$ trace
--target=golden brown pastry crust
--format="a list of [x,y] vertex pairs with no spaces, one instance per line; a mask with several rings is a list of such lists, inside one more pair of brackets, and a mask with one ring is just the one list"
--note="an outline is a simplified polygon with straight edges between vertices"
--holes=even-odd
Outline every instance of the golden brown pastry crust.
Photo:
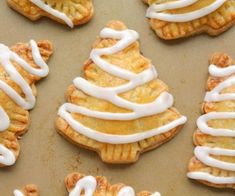
[[[187,37],[198,34],[204,33],[204,32],[212,36],[216,36],[222,33],[231,27],[235,24],[235,0],[229,0],[224,3],[224,5],[214,12],[206,16],[199,19],[194,20],[190,22],[183,22],[179,23],[171,22],[167,22],[156,19],[149,19],[149,22],[151,27],[160,38],[167,40],[171,40],[180,38]],[[150,5],[152,1],[148,0],[143,0],[146,4]]]
[[[235,147],[234,138],[230,137],[217,137],[208,135],[203,133],[198,129],[195,132],[193,137],[195,146],[206,146],[233,149],[234,151]],[[213,167],[208,166],[204,164],[195,157],[194,157],[189,161],[188,171],[190,172],[197,171],[201,171],[206,172],[215,176],[224,177],[235,177],[235,172],[220,169]],[[222,101],[220,102],[204,102],[202,106],[203,113],[216,112],[235,112],[235,101]],[[210,60],[210,64],[216,65],[220,67],[227,67],[231,65],[234,65],[235,61],[229,56],[225,54],[221,53],[215,53]],[[210,91],[222,82],[226,78],[218,78],[210,76],[207,82],[207,90]],[[206,181],[198,180],[202,183],[212,187],[221,188],[231,188],[235,189],[235,184],[214,184]],[[235,163],[235,157],[217,156],[213,156],[220,160]],[[208,122],[210,126],[215,127],[220,127],[221,120],[214,120]],[[226,124],[230,128],[229,126],[234,125],[235,121],[234,119],[230,119],[222,123],[224,127]],[[234,86],[233,86],[226,89],[226,93],[230,92],[231,93],[235,93]]]
[[[98,142],[88,138],[80,134],[71,128],[69,124],[62,118],[58,117],[56,121],[56,125],[58,132],[71,142],[75,144],[97,152],[103,161],[109,163],[131,163],[137,161],[141,152],[142,153],[151,150],[173,138],[178,133],[181,128],[181,125],[167,132],[138,142],[127,144],[117,144],[117,145]],[[171,108],[160,114],[134,120],[130,121],[107,121],[84,116],[76,114],[73,115],[74,118],[83,124],[98,131],[113,134],[132,134],[155,128],[181,117],[180,113],[175,108]],[[115,64],[116,65],[133,72],[137,73],[141,72],[145,69],[149,68],[150,64],[150,60],[144,57],[140,54],[139,43],[137,42],[117,54],[103,57],[106,60]],[[103,111],[115,113],[116,112],[130,112],[125,109],[120,108],[106,101],[91,97],[71,85],[66,92],[66,97],[68,102],[86,107],[93,110]],[[168,91],[168,87],[163,82],[157,79],[139,87],[134,90],[121,94],[120,96],[132,102],[143,103],[148,103],[154,100],[164,91]],[[85,74],[85,78],[89,81],[99,86],[107,87],[120,85],[126,82],[122,79],[113,76],[103,71],[89,59],[85,64],[84,68]],[[117,42],[116,40],[98,38],[92,48],[98,48],[109,47]],[[122,22],[116,21],[112,21],[108,23],[107,27],[118,30],[122,30],[127,28]]]
[[25,196],[39,196],[40,195],[39,190],[37,186],[33,184],[28,184],[30,185],[27,185],[21,189],[21,191],[24,195]]
[[[1,107],[5,110],[8,115],[10,119],[10,127],[6,131],[0,132],[0,143],[6,147],[13,152],[17,160],[19,155],[20,147],[18,142],[17,137],[22,136],[28,129],[30,122],[29,116],[29,112],[19,106],[9,97],[8,97],[6,93],[0,90],[0,103]],[[29,44],[19,43],[10,48],[12,51],[16,53],[33,67],[37,67],[34,62]],[[28,83],[32,87],[33,92],[35,96],[37,92],[36,90],[35,83],[41,79],[40,77],[36,76],[30,74],[15,62],[13,64],[21,75]],[[37,42],[42,58],[47,61],[52,53],[53,50],[51,42],[45,40]],[[18,85],[11,80],[9,76],[3,68],[4,67],[0,66],[0,79],[5,82],[9,85],[17,92],[23,96],[22,89],[18,87]],[[6,165],[0,165],[0,167],[4,167]]]
[[[95,177],[97,182],[97,186],[94,196],[102,196],[111,195],[116,196],[118,193],[125,185],[121,183],[118,183],[113,185],[109,184],[106,178],[107,177],[100,176],[96,176],[98,177]],[[70,173],[65,179],[65,183],[67,191],[70,192],[75,188],[77,182],[80,180],[85,177],[85,175],[78,173]],[[153,193],[151,193],[147,191],[143,191],[139,193],[138,192],[137,196],[149,196]],[[83,196],[82,194],[81,196]]]
[[[77,2],[69,0],[61,0],[66,2],[73,7],[73,9],[69,9],[69,12],[66,7],[67,6],[58,6],[63,10],[59,10],[61,11],[67,15],[72,21],[75,26],[80,25],[81,25],[88,22],[92,17],[94,13],[94,9],[93,5],[92,0],[78,0]],[[60,23],[64,24],[66,23],[62,20],[46,12],[32,3],[28,0],[7,0],[9,6],[20,13],[28,18],[33,21],[39,20],[40,18],[45,16],[46,17],[50,18]],[[52,5],[56,4],[56,0],[43,0],[46,2]],[[60,3],[62,2],[57,2]]]

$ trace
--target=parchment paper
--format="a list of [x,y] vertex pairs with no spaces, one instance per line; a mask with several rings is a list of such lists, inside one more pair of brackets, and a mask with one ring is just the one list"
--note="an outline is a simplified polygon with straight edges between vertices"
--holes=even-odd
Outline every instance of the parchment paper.
[[[146,7],[141,0],[94,0],[96,13],[92,21],[86,25],[72,30],[64,26],[45,18],[37,22],[32,22],[9,8],[4,0],[0,0],[0,42],[10,46],[18,42],[27,42],[31,39],[48,39],[54,43],[55,51],[53,57],[49,60],[50,75],[37,85],[38,92],[37,105],[31,112],[31,125],[27,134],[20,140],[21,154],[15,166],[5,169],[0,169],[0,194],[5,196],[12,195],[13,189],[18,188],[28,183],[34,183],[39,186],[42,196],[59,196],[67,195],[63,181],[65,176],[71,172],[78,171],[88,174],[97,175],[104,175],[113,183],[122,182],[133,187],[137,190],[159,191],[164,196],[233,196],[234,192],[227,190],[219,190],[208,187],[187,179],[186,174],[187,163],[193,154],[192,134],[196,127],[195,122],[200,113],[201,103],[205,94],[205,87],[208,71],[208,58],[216,51],[226,52],[233,56],[235,49],[235,27],[218,37],[212,38],[206,35],[202,35],[187,39],[171,42],[165,42],[158,39],[150,28],[145,15]],[[76,147],[68,142],[57,133],[54,127],[54,122],[59,105],[65,102],[64,94],[68,86],[76,76],[81,75],[83,63],[89,56],[91,46],[100,31],[108,21],[115,19],[123,20],[129,28],[139,31],[142,51],[145,56],[149,57],[157,68],[160,78],[169,85],[171,93],[175,96],[175,105],[182,113],[188,117],[188,122],[179,134],[172,140],[159,148],[144,154],[136,164],[120,166],[109,165],[102,163],[96,153]]]

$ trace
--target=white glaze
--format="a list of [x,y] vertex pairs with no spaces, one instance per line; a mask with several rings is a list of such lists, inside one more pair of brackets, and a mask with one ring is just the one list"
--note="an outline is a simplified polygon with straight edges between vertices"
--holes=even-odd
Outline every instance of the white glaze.
[[30,0],[30,2],[31,2],[46,12],[61,20],[63,20],[69,27],[73,28],[74,26],[74,25],[71,19],[65,14],[57,10],[52,8],[52,7],[48,5],[44,2],[42,1],[44,0]]
[[226,149],[220,148],[214,148],[203,146],[197,146],[194,151],[194,153],[198,160],[209,166],[218,168],[231,171],[235,171],[235,163],[230,163],[222,161],[221,161],[210,156],[210,155],[214,155],[219,156],[219,155],[226,156],[234,157],[235,155],[235,150]]
[[65,110],[64,109],[64,104],[60,109],[58,114],[65,120],[69,123],[72,128],[81,134],[86,136],[94,140],[101,142],[113,144],[120,144],[131,143],[143,140],[168,131],[186,122],[186,117],[182,117],[171,122],[161,127],[146,131],[145,132],[128,135],[118,135],[102,133],[89,128],[84,126],[79,122],[73,118],[71,114]]
[[222,68],[217,66],[213,64],[212,63],[209,67],[209,72],[211,76],[218,77],[224,77],[229,76],[235,73],[235,65],[231,65],[227,67]]
[[135,196],[135,192],[133,188],[129,186],[123,186],[125,187],[121,188],[117,195],[118,196]]
[[235,177],[220,177],[212,175],[208,173],[202,172],[189,172],[187,175],[189,178],[197,180],[204,180],[208,182],[209,182],[216,184],[234,184],[235,182]]
[[[29,73],[36,76],[44,77],[48,74],[49,70],[47,65],[44,61],[41,55],[38,47],[35,41],[31,40],[30,44],[32,51],[33,61],[37,64],[39,68],[34,68],[18,55],[10,50],[6,45],[0,44],[0,63],[9,76],[11,80],[15,82],[22,90],[26,98],[22,98],[20,94],[13,89],[13,88],[3,81],[0,80],[0,89],[6,93],[14,102],[23,108],[27,110],[32,109],[35,104],[35,97],[31,88],[25,79],[21,75],[17,70],[12,63],[13,60],[15,62]],[[2,107],[0,105],[0,117],[1,121],[0,126],[0,132],[6,130],[10,126],[10,122],[9,117]],[[7,165],[14,164],[15,160],[13,160],[12,156],[11,151],[7,151],[1,147],[1,151],[4,151],[5,157],[11,157],[11,161],[6,164],[0,158],[0,163]]]
[[221,91],[226,88],[231,87],[233,85],[235,85],[235,76],[231,76],[231,77],[222,82],[218,85],[212,90],[209,92],[207,92],[204,100],[207,102],[217,102],[229,100],[235,100],[235,93],[225,93],[221,94]]
[[156,192],[151,195],[152,196],[160,196],[162,195],[158,192]]
[[13,190],[15,191],[13,192],[14,196],[24,196],[24,195],[21,191],[17,190]]
[[158,3],[150,5],[150,6],[147,11],[146,16],[146,17],[151,18],[158,19],[163,21],[172,22],[188,22],[205,16],[210,14],[215,11],[223,5],[226,1],[227,0],[217,0],[213,3],[204,8],[202,8],[198,10],[187,13],[181,14],[176,14],[164,13],[164,11],[172,10],[177,9],[183,8],[191,5],[197,2],[199,0],[178,0],[176,1],[164,3]]
[[218,128],[217,129],[209,127],[207,124],[207,123],[209,120],[224,119],[235,119],[235,112],[211,112],[206,114],[205,114],[199,117],[197,121],[197,125],[201,132],[202,132],[209,135],[216,136],[222,136],[231,137],[235,137],[235,130],[226,129]]
[[[117,195],[118,196],[136,196],[135,191],[132,187],[128,186],[123,186],[125,187],[121,188]],[[161,196],[161,194],[157,192],[154,193],[149,196]]]
[[235,73],[235,65],[231,65],[227,67],[222,68],[212,64],[212,65],[209,66],[209,73],[214,77],[226,77],[231,76],[225,80],[218,85],[212,90],[209,92],[207,92],[204,100],[208,102],[214,102],[230,100],[235,100],[235,93],[225,93],[221,94],[221,91],[226,88],[230,87],[233,85],[235,85],[235,76],[232,75]]
[[[93,196],[93,195],[95,192],[97,187],[97,183],[96,179],[92,176],[87,176],[85,177],[84,177],[77,182],[74,189],[70,192],[69,196],[81,196],[81,194],[84,190],[84,196]],[[125,187],[121,188],[117,195],[118,196],[135,196],[135,192],[133,188],[129,186],[123,186]],[[160,193],[157,192],[151,195],[152,196],[161,196]]]
[[16,159],[14,153],[3,145],[1,143],[0,145],[0,164],[2,164],[8,166],[13,165],[15,163]]
[[76,88],[81,90],[86,94],[96,98],[105,100],[117,106],[133,111],[129,113],[115,113],[94,111],[74,104],[67,103],[61,106],[59,110],[58,115],[68,122],[71,127],[76,131],[94,140],[101,142],[113,144],[120,144],[136,142],[148,138],[168,131],[186,122],[186,117],[181,117],[161,127],[152,130],[148,130],[144,132],[130,135],[115,135],[102,133],[91,129],[83,125],[72,117],[71,113],[76,113],[95,118],[109,120],[122,120],[127,121],[162,113],[172,106],[174,101],[172,95],[167,92],[163,92],[152,103],[142,104],[134,103],[126,100],[120,97],[119,94],[129,91],[147,83],[157,78],[158,74],[153,65],[149,68],[138,74],[129,71],[109,63],[102,59],[101,56],[106,55],[111,55],[121,51],[135,42],[139,37],[138,33],[132,30],[117,31],[109,28],[104,28],[100,33],[101,38],[110,38],[119,40],[116,44],[109,48],[93,49],[90,56],[93,62],[103,70],[108,73],[115,76],[130,81],[125,84],[115,87],[100,87],[80,77],[75,78],[73,82]]
[[[234,100],[235,96],[235,93],[231,93],[221,94],[224,89],[231,86],[235,84],[235,77],[230,75],[232,75],[235,73],[235,66],[233,65],[223,68],[218,67],[215,65],[210,65],[209,70],[211,76],[216,77],[229,77],[226,79],[209,92],[207,92],[204,100],[208,102],[214,102],[230,100]],[[235,163],[227,162],[214,158],[210,155],[222,156],[235,157],[235,150],[215,147],[203,146],[196,146],[194,153],[196,158],[206,165],[218,168],[229,171],[235,171]],[[211,120],[222,119],[235,119],[235,112],[210,112],[199,117],[197,121],[197,126],[201,132],[215,137],[219,136],[222,137],[235,137],[235,130],[219,128],[213,128],[208,126],[207,122]],[[229,184],[235,183],[235,177],[224,177],[214,176],[208,173],[204,172],[189,172],[188,177],[193,179],[202,180],[217,184]]]
[[74,189],[70,192],[69,196],[80,196],[82,192],[83,190],[84,192],[84,196],[93,196],[93,194],[95,191],[97,186],[97,182],[95,178],[91,176],[87,176],[78,181]]

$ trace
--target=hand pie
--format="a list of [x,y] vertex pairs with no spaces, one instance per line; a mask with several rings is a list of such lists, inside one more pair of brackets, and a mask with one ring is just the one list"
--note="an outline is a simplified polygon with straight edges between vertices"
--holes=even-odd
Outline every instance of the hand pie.
[[[135,196],[135,192],[133,188],[129,186],[125,186],[124,184],[120,183],[112,185],[108,183],[107,179],[105,177],[99,176],[95,177],[91,176],[87,176],[77,173],[73,173],[69,175],[68,175],[65,180],[66,187],[69,193],[69,196],[83,196],[85,195],[102,196],[110,195],[115,196]],[[162,196],[157,192],[152,194],[152,193],[145,191],[143,191],[139,193],[138,192],[137,196]]]
[[36,185],[30,184],[31,185],[26,185],[25,187],[20,190],[14,190],[13,195],[16,196],[37,196],[41,195],[39,193],[39,191]]
[[215,36],[225,31],[233,25],[235,21],[235,0],[170,0],[143,0],[150,6],[147,11],[146,16],[149,20],[150,24],[152,28],[160,38],[167,40],[175,39],[179,38],[186,37],[204,32],[208,33],[210,35]]
[[199,181],[207,185],[219,188],[231,188],[235,189],[235,142],[234,144],[235,133],[234,129],[235,125],[235,63],[232,58],[224,54],[215,54],[210,61],[209,71],[210,75],[207,84],[207,91],[203,105],[203,115],[198,118],[197,123],[198,128],[194,135],[194,142],[196,146],[194,151],[195,157],[192,158],[189,164],[189,170],[188,177]]
[[39,19],[44,16],[50,18],[63,24],[67,24],[68,26],[72,28],[76,25],[80,25],[85,23],[89,21],[92,17],[94,12],[93,7],[92,0],[38,0],[7,0],[10,7],[27,17],[33,21],[35,21]]
[[36,42],[31,40],[29,44],[23,43],[16,44],[10,49],[6,46],[0,43],[0,120],[0,166],[9,166],[14,164],[19,155],[20,148],[17,138],[22,135],[27,131],[29,124],[29,115],[28,111],[34,107],[35,103],[36,90],[35,83],[47,75],[49,71],[47,64],[43,61],[47,61],[52,53],[52,44],[48,41],[42,41]]
[[167,141],[176,135],[186,121],[186,117],[182,116],[173,106],[173,96],[168,93],[168,87],[161,80],[157,79],[158,74],[155,68],[148,59],[140,54],[138,39],[138,33],[127,28],[122,22],[116,21],[111,21],[101,32],[94,45],[89,59],[84,65],[85,78],[78,77],[74,79],[73,85],[69,86],[66,96],[69,103],[66,103],[60,107],[56,123],[59,133],[73,143],[86,148],[98,152],[104,162],[113,163],[129,163],[137,161],[139,154],[157,147]]

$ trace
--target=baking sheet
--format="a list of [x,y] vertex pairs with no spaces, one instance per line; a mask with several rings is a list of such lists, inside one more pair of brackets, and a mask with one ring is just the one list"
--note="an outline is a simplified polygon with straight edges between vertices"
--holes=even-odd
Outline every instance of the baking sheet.
[[[6,4],[6,0],[0,0],[0,42],[10,46],[18,42],[27,42],[31,39],[48,39],[54,43],[55,51],[49,63],[50,69],[50,75],[37,85],[38,93],[37,104],[34,110],[30,112],[31,124],[29,131],[20,141],[21,149],[20,157],[14,167],[0,169],[0,195],[12,195],[13,189],[18,188],[28,183],[34,183],[39,186],[42,196],[54,196],[67,195],[63,181],[64,177],[71,172],[78,171],[86,174],[99,175],[105,175],[111,183],[122,182],[132,186],[137,190],[159,191],[164,196],[218,196],[233,196],[234,192],[227,190],[219,190],[207,187],[186,178],[186,170],[188,162],[193,154],[192,134],[196,127],[195,122],[200,113],[201,103],[205,93],[204,89],[208,72],[208,58],[216,51],[226,52],[233,55],[235,50],[235,28],[231,29],[217,38],[212,38],[206,35],[202,35],[188,39],[171,42],[166,42],[159,40],[150,29],[145,17],[146,6],[139,0],[94,0],[96,14],[92,21],[88,24],[72,30],[48,19],[43,19],[34,23],[10,9]],[[129,28],[139,31],[142,51],[145,56],[149,57],[157,68],[160,78],[169,85],[171,93],[175,96],[175,104],[181,113],[188,117],[188,122],[176,138],[159,148],[144,154],[136,164],[120,166],[109,165],[102,163],[99,157],[93,152],[79,148],[69,143],[57,133],[54,127],[54,122],[59,105],[65,101],[64,94],[68,86],[76,76],[81,75],[83,62],[88,58],[91,46],[100,31],[108,21],[115,19],[123,20]]]

